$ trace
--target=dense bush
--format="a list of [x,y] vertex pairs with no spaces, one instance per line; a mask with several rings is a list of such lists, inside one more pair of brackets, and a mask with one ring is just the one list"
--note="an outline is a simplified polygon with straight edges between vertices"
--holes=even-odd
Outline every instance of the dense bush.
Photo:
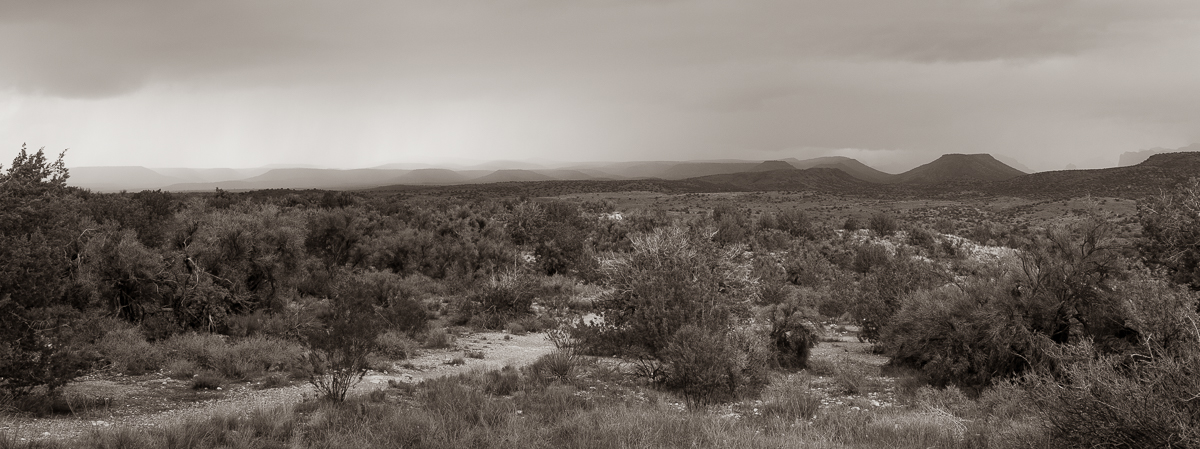
[[489,329],[500,329],[510,321],[527,316],[531,313],[536,286],[530,275],[515,270],[494,277],[480,286],[470,295],[459,302],[457,316],[452,319],[455,324],[472,324]]
[[1130,359],[1116,356],[1097,354],[1097,349],[1085,342],[1064,349],[1058,358],[1071,361],[1055,375],[1028,376],[1025,380],[1026,390],[1039,415],[1050,429],[1058,447],[1120,447],[1137,448],[1200,447],[1200,406],[1196,400],[1200,395],[1200,356],[1193,345],[1191,354],[1180,357],[1159,356],[1142,359]]
[[702,237],[676,226],[633,237],[634,250],[629,254],[614,255],[602,267],[607,285],[611,288],[596,304],[604,320],[601,332],[605,338],[624,342],[628,352],[656,358],[679,329],[688,324],[719,333],[724,332],[740,319],[746,317],[757,293],[750,274],[750,265],[742,257],[740,248],[720,248]]
[[902,254],[891,258],[885,263],[874,265],[866,276],[860,281],[854,294],[855,298],[850,303],[850,312],[860,323],[862,327],[860,338],[867,341],[878,341],[881,333],[890,323],[893,317],[901,308],[905,296],[916,291],[930,288],[938,284],[941,276],[938,268],[930,263]]
[[1174,281],[1188,285],[1193,289],[1200,290],[1200,178],[1194,178],[1186,185],[1169,193],[1138,203],[1138,219],[1142,227],[1143,236],[1138,245],[1148,264],[1166,268]]
[[765,381],[763,370],[771,358],[765,337],[746,333],[738,328],[745,321],[757,293],[749,262],[743,259],[739,247],[721,248],[701,236],[676,226],[634,237],[632,253],[613,256],[603,267],[606,283],[611,288],[597,304],[603,319],[599,324],[578,326],[576,336],[586,347],[617,350],[641,360],[639,373],[653,382],[681,392],[691,401],[704,403],[758,390]]
[[721,334],[699,327],[689,325],[683,327],[672,336],[661,357],[664,367],[663,377],[660,381],[665,387],[680,392],[690,403],[701,404],[731,399],[744,395],[757,394],[767,383],[767,368],[770,357],[762,337],[750,331],[742,330]]
[[68,175],[61,154],[55,162],[48,162],[41,150],[31,155],[23,147],[6,172],[0,172],[0,317],[0,394],[26,394],[43,385],[51,392],[88,370],[96,355],[85,348],[92,338],[80,324],[86,316],[77,309],[64,303],[71,286],[72,255],[78,252],[77,238],[81,233],[78,212],[79,201],[65,185]]
[[1037,333],[1017,317],[1038,313],[1028,309],[1031,303],[1015,301],[1008,297],[1008,284],[997,282],[981,282],[964,288],[949,286],[930,291],[917,291],[905,297],[903,306],[879,336],[892,365],[918,369],[936,386],[956,385],[977,391],[989,385],[996,379],[1016,375],[1031,367],[1031,362],[1043,367],[1052,366],[1044,353],[1049,342],[1045,335]]
[[158,370],[163,362],[163,357],[158,348],[148,342],[139,329],[132,327],[122,327],[107,332],[96,345],[97,350],[104,359],[109,362],[114,370],[129,375],[139,375]]

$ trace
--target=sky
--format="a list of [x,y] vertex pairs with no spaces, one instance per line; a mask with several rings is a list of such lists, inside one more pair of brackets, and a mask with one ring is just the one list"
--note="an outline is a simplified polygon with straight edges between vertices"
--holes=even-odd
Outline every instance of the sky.
[[463,164],[494,160],[531,161],[546,164],[587,161],[807,158],[834,155],[848,156],[895,173],[955,152],[1006,155],[1036,170],[1114,166],[1120,152],[1186,146],[1200,139],[1200,3],[1193,0],[477,0],[181,0],[6,0],[0,3],[0,163],[7,165],[23,143],[55,153],[67,148],[67,166],[246,167],[283,163],[352,169],[391,163]]

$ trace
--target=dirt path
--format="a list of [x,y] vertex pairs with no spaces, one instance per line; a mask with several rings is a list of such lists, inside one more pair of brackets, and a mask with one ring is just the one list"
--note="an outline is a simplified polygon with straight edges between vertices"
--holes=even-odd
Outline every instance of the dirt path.
[[[254,384],[232,384],[219,391],[192,391],[189,382],[171,379],[160,373],[136,377],[111,376],[89,377],[65,387],[65,394],[113,398],[113,405],[108,409],[91,410],[72,416],[45,418],[0,418],[0,435],[7,435],[20,441],[39,440],[73,440],[93,430],[111,427],[151,428],[204,417],[278,407],[296,403],[315,396],[311,386],[302,382],[279,388],[259,389]],[[427,379],[467,372],[474,369],[497,369],[509,365],[518,367],[530,364],[542,355],[552,352],[554,347],[541,333],[516,336],[501,333],[475,333],[460,337],[454,349],[426,350],[418,357],[393,363],[393,368],[382,372],[371,372],[351,390],[350,395],[360,395],[379,388],[386,388],[390,380],[411,383]],[[484,353],[482,359],[464,356],[467,351]],[[462,359],[463,365],[450,365],[456,359]]]

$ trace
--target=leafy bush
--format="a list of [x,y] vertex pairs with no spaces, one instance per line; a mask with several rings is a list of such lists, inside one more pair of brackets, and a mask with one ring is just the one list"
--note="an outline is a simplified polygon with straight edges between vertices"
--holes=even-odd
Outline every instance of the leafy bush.
[[0,323],[0,380],[0,394],[5,393],[16,396],[29,394],[39,387],[45,387],[48,397],[53,397],[59,388],[91,369],[99,357],[88,345],[87,326],[81,326],[84,320],[78,311],[64,307],[24,309],[14,304],[8,297],[0,298],[0,311],[5,317]]

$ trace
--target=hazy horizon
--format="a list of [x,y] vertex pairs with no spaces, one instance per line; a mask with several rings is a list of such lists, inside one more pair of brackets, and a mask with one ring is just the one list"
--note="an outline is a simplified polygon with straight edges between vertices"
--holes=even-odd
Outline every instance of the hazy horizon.
[[138,166],[160,168],[256,168],[269,165],[366,168],[395,163],[471,166],[495,160],[571,163],[610,161],[769,160],[846,155],[888,173],[900,173],[949,153],[986,153],[1011,158],[1036,171],[1116,166],[1119,154],[1154,148],[1181,148],[1200,141],[1200,91],[1193,87],[1200,74],[1200,44],[1200,4],[1167,0],[1115,1],[1000,0],[984,2],[853,0],[838,2],[759,0],[745,2],[594,0],[547,2],[538,0],[289,2],[220,0],[179,4],[134,0],[104,2],[8,2],[0,10],[0,164],[7,165],[23,144],[55,154],[68,147],[68,166]]

